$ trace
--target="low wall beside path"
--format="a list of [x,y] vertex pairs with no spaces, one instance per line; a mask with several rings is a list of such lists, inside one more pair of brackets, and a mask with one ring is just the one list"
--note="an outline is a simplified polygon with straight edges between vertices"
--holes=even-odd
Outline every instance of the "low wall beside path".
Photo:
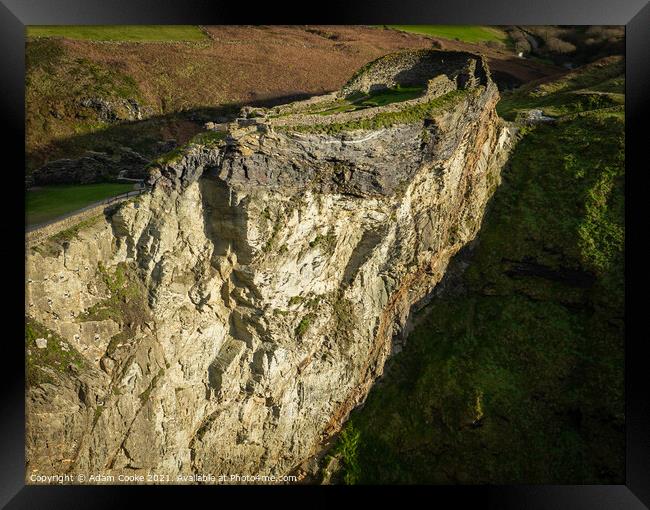
[[91,204],[85,208],[75,211],[67,215],[43,224],[34,225],[27,228],[25,238],[27,247],[36,245],[53,236],[59,233],[69,229],[82,222],[104,213],[108,209],[123,201],[138,195],[145,191],[145,187],[140,189],[131,191],[104,200],[98,203]]

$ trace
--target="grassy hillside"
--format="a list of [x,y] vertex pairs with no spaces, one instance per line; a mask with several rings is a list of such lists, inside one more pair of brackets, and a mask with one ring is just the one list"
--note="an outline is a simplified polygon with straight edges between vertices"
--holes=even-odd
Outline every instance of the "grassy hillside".
[[558,64],[567,63],[573,65],[587,63],[614,54],[623,54],[625,47],[625,27],[618,25],[594,26],[580,25],[576,26],[566,25],[543,25],[539,26],[508,26],[504,27],[513,47],[516,51],[533,57],[552,61]]
[[532,86],[504,98],[499,110],[508,117],[526,108],[538,107],[568,114],[556,123],[525,128],[495,196],[466,271],[455,284],[456,291],[433,301],[417,318],[418,323],[404,350],[389,361],[384,379],[372,390],[364,407],[353,413],[334,451],[344,464],[339,479],[345,483],[622,483],[624,479],[624,124],[622,106],[602,108],[574,101],[574,91],[620,90],[622,79],[611,61],[594,73],[592,67],[541,87]]
[[133,184],[127,183],[97,183],[99,184],[76,185],[67,185],[51,186],[32,189],[26,192],[26,225],[40,224],[54,219],[93,203],[133,190]]
[[[337,89],[362,65],[384,54],[407,48],[424,48],[431,44],[426,37],[358,27],[333,27],[325,31],[303,26],[286,27],[184,26],[64,26],[30,27],[27,31],[26,58],[26,142],[28,173],[50,160],[78,156],[88,150],[111,152],[120,146],[128,146],[148,157],[158,155],[158,141],[173,139],[182,144],[201,130],[204,122],[237,111],[244,104],[276,104]],[[92,105],[101,100],[111,107],[108,115]],[[136,103],[140,112],[139,117],[128,109]]]
[[[169,138],[185,141],[199,130],[199,126],[175,112],[167,116],[161,116],[151,97],[150,92],[144,89],[142,79],[117,61],[104,61],[91,54],[71,48],[69,41],[54,38],[29,39],[26,51],[26,132],[27,168],[28,173],[48,161],[65,157],[76,157],[88,150],[111,152],[121,146],[128,146],[148,157],[155,155],[157,142]],[[84,106],[83,101],[90,98],[100,99],[114,105],[114,118],[104,118],[95,109]],[[136,121],[126,108],[127,101],[134,101],[142,108],[145,119]],[[101,54],[124,53],[124,49],[101,47]]]
[[[338,89],[363,65],[383,55],[405,49],[431,48],[432,42],[429,36],[416,33],[362,26],[114,26],[39,26],[26,29],[26,145],[28,173],[53,159],[77,157],[88,150],[111,152],[121,146],[128,146],[147,157],[159,155],[159,141],[173,139],[182,145],[201,130],[204,122],[236,112],[245,104],[267,105],[280,104]],[[558,69],[516,59],[510,49],[446,40],[450,48],[485,52],[492,65],[524,81],[555,73]],[[497,37],[490,27],[451,27],[470,40],[480,33],[487,37]],[[103,103],[108,109],[97,108]],[[448,32],[449,27],[437,27]],[[137,105],[137,114],[131,110]]]
[[356,98],[343,98],[336,101],[331,105],[323,109],[319,105],[312,111],[308,113],[317,113],[321,115],[329,115],[337,113],[355,111],[366,108],[384,106],[390,104],[410,100],[422,96],[425,91],[425,87],[421,86],[408,87],[397,85],[396,87],[378,91],[374,91]]
[[622,57],[612,56],[589,64],[568,73],[558,79],[547,81],[537,81],[529,83],[514,91],[504,94],[497,108],[500,115],[507,120],[515,120],[517,113],[533,108],[541,109],[546,114],[554,117],[608,108],[622,114],[625,97],[624,68],[624,61]]
[[27,26],[27,37],[61,37],[84,40],[129,42],[136,41],[140,42],[155,41],[199,41],[207,38],[198,26],[186,25],[60,25],[49,25],[45,26]]
[[384,25],[387,27],[402,31],[430,36],[462,41],[472,43],[489,41],[506,43],[507,35],[501,30],[495,27],[468,25]]

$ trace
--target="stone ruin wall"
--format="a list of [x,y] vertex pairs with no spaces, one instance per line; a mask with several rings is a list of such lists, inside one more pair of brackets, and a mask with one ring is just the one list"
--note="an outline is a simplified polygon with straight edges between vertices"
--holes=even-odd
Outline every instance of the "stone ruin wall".
[[366,93],[370,91],[400,85],[408,86],[427,84],[427,95],[439,96],[459,88],[464,88],[487,84],[487,79],[489,72],[485,63],[481,57],[463,52],[441,52],[429,50],[420,50],[388,55],[380,58],[370,63],[352,78],[341,90],[342,95],[347,96],[357,92]]

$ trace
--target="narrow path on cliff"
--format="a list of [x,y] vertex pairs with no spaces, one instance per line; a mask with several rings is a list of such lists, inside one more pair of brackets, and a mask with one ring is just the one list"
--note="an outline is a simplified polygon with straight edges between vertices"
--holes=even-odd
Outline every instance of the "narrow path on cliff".
[[26,224],[25,228],[25,232],[28,233],[36,231],[55,224],[67,219],[83,213],[102,205],[109,205],[134,196],[143,192],[146,188],[135,185],[133,190],[126,192],[97,201],[91,203],[83,207],[66,213],[46,221],[33,224]]

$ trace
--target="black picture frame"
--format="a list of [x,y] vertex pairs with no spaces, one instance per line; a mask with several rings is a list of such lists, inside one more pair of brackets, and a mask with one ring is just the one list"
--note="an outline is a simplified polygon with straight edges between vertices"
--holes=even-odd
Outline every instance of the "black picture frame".
[[[417,24],[566,24],[626,25],[626,298],[633,294],[632,287],[641,285],[636,272],[634,282],[627,277],[634,270],[642,271],[642,265],[634,263],[630,245],[635,236],[635,225],[643,223],[643,213],[633,215],[634,196],[643,193],[639,178],[648,165],[644,149],[649,140],[643,129],[649,114],[650,60],[645,52],[650,48],[650,5],[644,0],[549,0],[537,2],[522,0],[455,0],[382,2],[326,2],[310,15],[294,7],[283,10],[276,4],[257,6],[210,0],[0,0],[0,36],[2,44],[0,72],[5,171],[3,176],[2,219],[0,227],[4,241],[5,277],[10,275],[16,290],[6,285],[5,323],[12,328],[3,328],[0,412],[0,504],[9,508],[92,508],[122,504],[145,490],[148,498],[162,498],[172,504],[170,487],[44,486],[24,485],[24,386],[23,301],[16,297],[24,294],[24,254],[19,248],[24,241],[24,228],[17,219],[24,213],[23,173],[17,169],[24,168],[25,25],[48,24],[374,24],[390,23]],[[647,390],[650,386],[646,358],[645,338],[633,332],[629,322],[641,316],[642,301],[626,299],[626,484],[610,486],[434,486],[414,488],[427,491],[427,501],[434,503],[452,497],[456,508],[471,500],[482,508],[571,509],[639,509],[650,507],[650,407]],[[357,492],[364,488],[256,487],[255,492],[274,490],[289,496],[310,494],[312,490],[342,496],[341,492]],[[233,495],[250,487],[180,487],[182,494]],[[378,487],[372,493],[382,497],[396,488]],[[15,157],[9,166],[7,155]]]

